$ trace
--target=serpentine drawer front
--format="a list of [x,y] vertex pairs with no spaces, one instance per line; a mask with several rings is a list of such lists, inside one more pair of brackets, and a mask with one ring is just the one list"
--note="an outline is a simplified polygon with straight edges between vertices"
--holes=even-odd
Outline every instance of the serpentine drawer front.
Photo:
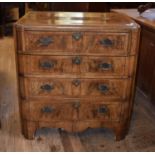
[[53,56],[23,55],[19,55],[19,73],[23,75],[36,75],[38,74],[54,76],[60,75],[66,77],[66,76],[70,77],[71,75],[75,75],[79,74],[84,77],[97,76],[103,77],[104,76],[113,76],[111,77],[118,76],[116,77],[123,76],[127,76],[125,77],[131,76],[131,72],[128,71],[128,67],[134,67],[131,65],[133,65],[132,61],[134,60],[134,56],[129,58],[127,57],[119,57],[91,56]]
[[44,121],[48,122],[65,121],[74,121],[81,120],[90,121],[88,120],[95,121],[99,120],[110,121],[119,121],[121,118],[121,108],[116,107],[120,106],[120,102],[107,102],[99,101],[93,102],[89,100],[73,99],[57,99],[52,101],[50,100],[38,101],[40,100],[30,101],[23,101],[22,104],[23,112],[23,116],[21,116],[25,119],[28,119],[32,121]]
[[55,32],[47,31],[49,32],[43,31],[24,31],[24,33],[19,35],[23,35],[24,39],[23,38],[23,42],[25,42],[25,46],[22,46],[20,53],[30,52],[33,53],[37,52],[41,52],[41,54],[47,53],[50,54],[75,54],[79,53],[84,54],[90,54],[117,55],[126,55],[128,51],[128,44],[129,34],[127,33],[98,33],[91,33],[79,31],[67,32]]
[[83,79],[78,78],[74,79],[70,78],[71,79],[65,78],[67,79],[59,78],[42,78],[39,77],[35,78],[20,78],[21,92],[21,96],[24,98],[36,97],[39,98],[39,97],[44,98],[51,98],[56,96],[59,97],[83,97],[87,98],[94,97],[100,97],[107,100],[124,100],[128,98],[128,93],[130,89],[131,81],[131,79],[85,79],[87,78]]
[[101,13],[45,12],[29,12],[16,23],[14,27],[18,81],[20,102],[19,102],[22,124],[22,132],[26,138],[33,139],[37,128],[44,127],[62,128],[70,132],[77,132],[85,130],[88,128],[96,128],[105,127],[113,129],[116,136],[116,140],[120,140],[124,138],[129,128],[132,108],[133,106],[134,86],[138,53],[139,34],[140,30],[139,26],[133,21],[127,17],[123,17],[115,13]]

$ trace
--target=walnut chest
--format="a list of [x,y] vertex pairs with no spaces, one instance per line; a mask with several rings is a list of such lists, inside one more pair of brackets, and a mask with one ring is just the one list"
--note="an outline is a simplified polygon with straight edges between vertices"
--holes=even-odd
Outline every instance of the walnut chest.
[[138,25],[134,21],[129,18],[116,13],[85,13],[79,12],[75,13],[69,12],[29,12],[16,23],[14,27],[16,50],[16,56],[19,92],[19,104],[22,123],[22,131],[25,137],[29,139],[33,139],[36,129],[43,127],[62,128],[70,132],[77,132],[82,131],[88,128],[97,128],[104,127],[112,129],[116,136],[116,140],[120,140],[124,138],[127,133],[129,127],[133,104],[135,77],[138,52],[139,34],[140,30]]

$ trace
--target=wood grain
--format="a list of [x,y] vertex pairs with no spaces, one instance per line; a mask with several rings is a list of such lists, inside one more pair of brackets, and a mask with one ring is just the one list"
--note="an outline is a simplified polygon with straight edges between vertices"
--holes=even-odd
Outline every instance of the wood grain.
[[[105,13],[101,14],[93,13],[69,13],[55,12],[51,13],[47,12],[40,14],[40,12],[30,12],[18,21],[14,26],[16,50],[16,60],[19,71],[17,71],[19,82],[20,113],[23,115],[22,120],[22,131],[26,138],[33,139],[37,128],[46,127],[52,127],[63,128],[68,131],[79,132],[91,128],[107,127],[112,129],[116,136],[116,140],[122,140],[128,132],[133,104],[133,100],[137,58],[138,54],[139,26],[124,15],[121,19],[119,14],[113,13]],[[40,72],[40,68],[46,70],[53,69],[56,67],[52,77],[50,72],[44,76],[44,72]],[[74,23],[81,22],[78,30]],[[103,71],[107,71],[110,71],[105,78]],[[52,20],[49,25],[49,16]],[[66,100],[67,97],[72,103]],[[90,99],[84,102],[83,99]],[[117,77],[114,76],[117,71]],[[37,16],[38,20],[34,20]],[[33,62],[30,65],[29,61]],[[97,100],[102,98],[102,101]],[[100,75],[102,77],[95,77]],[[69,73],[68,77],[65,76]],[[58,101],[59,98],[63,99]],[[103,28],[102,30],[98,27]]]
[[[98,55],[102,54],[103,55],[126,55],[128,51],[128,47],[129,33],[117,33],[117,31],[114,33],[105,33],[100,32],[96,33],[87,32],[81,32],[82,28],[80,31],[65,32],[64,33],[65,29],[61,30],[58,31],[60,32],[48,32],[41,30],[43,31],[24,31],[23,36],[19,36],[20,38],[24,37],[24,41],[23,42],[25,45],[25,49],[21,49],[21,51],[18,49],[20,53],[25,53],[27,52],[32,53],[39,52],[44,54],[44,52],[57,55],[63,55],[64,53],[70,55],[73,53],[81,54],[90,53]],[[112,42],[112,46],[107,46],[101,43],[102,41],[107,40],[107,39]],[[75,35],[79,35],[79,39],[74,38]]]
[[[123,76],[125,77],[132,76],[132,73],[128,73],[128,65],[132,67],[132,61],[134,61],[134,57],[125,58],[123,57],[111,57],[83,56],[49,56],[29,55],[24,55],[20,54],[18,57],[19,65],[19,74],[22,75],[34,75],[34,76],[39,74],[51,76],[68,77],[66,76],[71,77],[81,73],[81,77],[86,77],[101,76],[99,77],[106,76],[112,76],[110,77],[117,76],[115,77]],[[80,60],[80,64],[75,64],[73,60],[77,60],[78,59]]]
[[17,85],[16,76],[15,61],[14,56],[15,56],[12,38],[5,38],[0,41],[0,49],[1,53],[0,62],[0,73],[1,71],[0,82],[1,85],[0,90],[0,116],[2,124],[2,127],[0,131],[0,151],[33,151],[31,152],[38,151],[95,151],[99,152],[108,151],[145,151],[155,151],[155,144],[154,142],[155,136],[154,132],[155,128],[155,114],[153,108],[146,98],[144,98],[141,94],[137,93],[135,100],[135,105],[130,129],[128,135],[125,139],[119,142],[115,142],[113,139],[113,135],[109,129],[90,129],[84,132],[73,134],[64,131],[60,131],[56,129],[51,129],[45,128],[39,129],[36,133],[35,139],[33,141],[27,140],[24,137],[21,133],[21,123],[19,115],[19,106],[17,96]]
[[[101,98],[104,100],[114,101],[119,100],[125,100],[129,99],[129,92],[131,83],[131,79],[82,79],[78,78],[74,79],[70,78],[66,79],[61,78],[57,79],[53,78],[46,78],[42,77],[32,78],[22,78],[21,76],[20,81],[20,93],[22,98],[27,98],[25,99],[32,98],[49,98],[49,99],[58,97],[59,96],[62,98],[78,98],[83,97],[88,98],[93,101],[93,97],[97,98]],[[76,84],[77,80],[80,81],[78,85]]]

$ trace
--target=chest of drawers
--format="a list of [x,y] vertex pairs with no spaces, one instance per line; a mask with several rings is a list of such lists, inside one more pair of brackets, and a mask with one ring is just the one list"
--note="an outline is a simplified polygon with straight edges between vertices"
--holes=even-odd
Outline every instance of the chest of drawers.
[[36,129],[42,127],[62,128],[70,132],[77,132],[82,131],[88,128],[95,128],[106,127],[112,129],[116,135],[116,140],[120,140],[124,138],[127,133],[129,127],[133,103],[135,77],[138,52],[137,51],[139,39],[139,26],[135,22],[128,18],[115,13],[82,13],[56,12],[30,12],[23,17],[15,24],[14,28],[16,51],[16,57],[19,88],[19,104],[22,123],[22,131],[26,138],[33,139]]

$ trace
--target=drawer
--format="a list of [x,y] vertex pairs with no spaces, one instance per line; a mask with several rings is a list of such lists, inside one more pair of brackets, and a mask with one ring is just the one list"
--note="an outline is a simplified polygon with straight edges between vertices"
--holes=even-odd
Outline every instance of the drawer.
[[87,56],[40,56],[24,55],[20,55],[18,56],[19,62],[19,73],[23,75],[24,74],[31,74],[35,75],[39,74],[43,75],[58,76],[58,75],[66,77],[67,75],[69,76],[79,74],[82,76],[89,76],[87,77],[94,76],[122,76],[129,76],[128,67],[129,64],[132,65],[132,63],[130,63],[133,58],[119,57],[107,57]]
[[22,117],[27,120],[38,121],[68,121],[77,120],[82,121],[97,120],[114,121],[118,121],[120,117],[121,113],[121,102],[107,102],[90,100],[74,99],[57,99],[55,100],[49,100],[37,101],[39,100],[22,101],[23,116]]
[[67,97],[65,98],[72,97],[78,97],[91,98],[89,97],[101,98],[109,100],[121,100],[126,99],[130,96],[126,93],[131,91],[130,90],[131,79],[78,79],[48,78],[20,78],[20,84],[21,94],[23,98],[33,97],[42,98],[51,98],[60,96],[61,97]]
[[119,103],[115,102],[113,103],[101,101],[96,101],[92,102],[88,101],[87,103],[83,104],[81,104],[79,109],[78,116],[78,120],[81,121],[94,120],[98,121],[96,120],[113,121],[119,121],[121,113],[121,103],[117,102]]
[[62,53],[67,52],[65,53],[70,53],[74,52],[79,51],[83,48],[84,45],[82,44],[84,43],[83,39],[83,35],[79,32],[57,32],[39,31],[25,31],[24,34],[24,38],[25,42],[22,44],[25,44],[25,49],[22,50],[26,51],[35,52],[41,51],[41,53],[54,53],[59,54],[57,53]]
[[23,36],[22,46],[18,45],[17,47],[21,48],[22,49],[17,49],[21,52],[35,53],[38,52],[42,54],[52,54],[56,55],[63,54],[74,54],[78,53],[82,55],[89,54],[87,53],[94,55],[123,55],[123,56],[128,54],[129,37],[129,33],[120,33],[92,32],[63,32],[37,31],[24,31]]
[[90,33],[89,35],[89,32],[86,36],[87,45],[88,49],[86,50],[88,50],[90,54],[108,55],[126,55],[128,54],[129,38],[129,34],[127,33],[93,33],[95,34]]
[[21,105],[22,111],[23,112],[22,117],[27,120],[36,121],[62,121],[69,120],[69,121],[73,120],[73,112],[74,114],[73,103],[74,103],[73,101],[65,100],[51,100],[45,101],[47,100],[39,101],[41,100],[31,101],[27,101],[23,100]]

